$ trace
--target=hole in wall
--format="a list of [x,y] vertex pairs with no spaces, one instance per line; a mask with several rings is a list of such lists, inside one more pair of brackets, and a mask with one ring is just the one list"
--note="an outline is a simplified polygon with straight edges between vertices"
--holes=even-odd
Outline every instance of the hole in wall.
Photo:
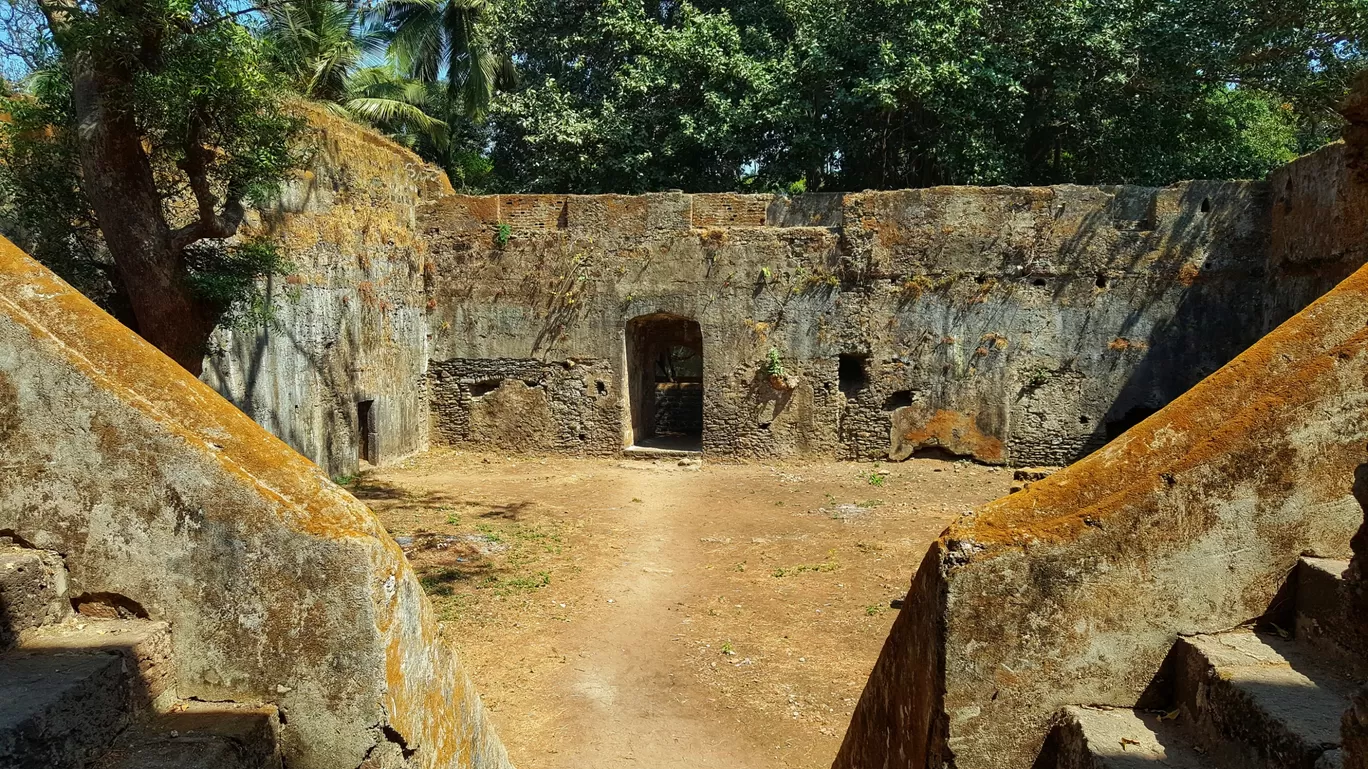
[[1108,440],[1114,439],[1158,411],[1158,409],[1143,405],[1133,407],[1124,413],[1120,418],[1113,420],[1108,420],[1105,424],[1106,435]]
[[482,397],[497,389],[502,383],[503,379],[490,379],[472,383],[466,386],[469,391],[472,398],[477,398]]
[[1032,281],[1033,286],[1042,288],[1046,287],[1047,283],[1045,279],[1041,278],[1037,278]]
[[966,455],[961,455],[951,451],[941,446],[927,446],[916,450],[911,454],[912,458],[921,459],[933,459],[950,462],[958,461],[966,458]]
[[107,592],[83,593],[72,598],[71,603],[76,612],[84,616],[101,619],[148,619],[148,613],[139,603],[123,595]]
[[859,354],[840,354],[838,358],[838,379],[839,389],[848,397],[852,397],[861,390],[867,388],[867,356]]
[[889,412],[894,411],[900,408],[911,406],[913,401],[912,391],[908,390],[901,390],[893,393],[883,402],[882,410]]
[[0,529],[0,546],[12,544],[23,548],[36,549],[36,547],[28,540],[19,535],[12,529]]
[[607,385],[604,381],[600,380],[596,380],[596,387],[598,395],[602,396],[607,395],[608,391]]
[[1099,289],[1104,289],[1108,287],[1109,281],[1106,275],[1102,274],[1098,274],[1095,281],[1095,287]]
[[1201,213],[1209,213],[1211,210],[1211,203],[1209,198],[1204,198],[1200,206]]
[[1079,415],[1079,423],[1082,425],[1086,425],[1090,424],[1090,417],[1083,415]]

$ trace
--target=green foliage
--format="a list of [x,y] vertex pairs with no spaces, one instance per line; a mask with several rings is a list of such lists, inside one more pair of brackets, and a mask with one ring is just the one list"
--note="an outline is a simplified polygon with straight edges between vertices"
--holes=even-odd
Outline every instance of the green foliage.
[[501,222],[496,225],[494,237],[495,243],[501,248],[507,245],[511,238],[511,225]]
[[[268,67],[263,43],[245,27],[221,13],[214,4],[179,0],[152,0],[134,7],[94,5],[74,14],[58,39],[62,53],[28,78],[21,93],[0,101],[12,120],[0,126],[0,226],[40,259],[91,297],[112,310],[121,275],[100,237],[80,162],[72,99],[71,62],[78,56],[124,73],[126,84],[112,89],[119,109],[135,115],[138,135],[152,169],[161,205],[157,213],[171,230],[190,224],[202,215],[190,190],[188,168],[198,162],[213,198],[259,205],[273,199],[286,176],[305,161],[310,150],[302,120],[285,110],[283,89]],[[239,322],[267,311],[255,280],[281,272],[286,266],[270,246],[254,242],[232,245],[221,239],[201,240],[178,255],[197,295]]]
[[[178,170],[186,158],[186,147],[193,143],[213,148],[209,171],[211,179],[231,194],[242,193],[253,204],[263,204],[274,196],[287,173],[303,164],[307,147],[300,143],[305,122],[284,109],[282,88],[265,65],[262,45],[245,27],[229,22],[202,25],[190,34],[168,34],[158,66],[143,70],[136,76],[130,105],[149,143],[151,159],[166,180],[164,199],[173,200],[184,191]],[[102,48],[115,42],[96,35],[89,44]]]
[[35,94],[0,99],[0,111],[10,116],[9,122],[0,122],[0,227],[15,242],[79,290],[108,309],[113,288],[108,271],[112,269],[112,262],[103,252],[95,217],[81,191],[78,150],[70,132],[51,129],[69,123],[66,107],[71,84],[57,71],[45,71],[30,81]]
[[409,147],[426,138],[434,147],[445,144],[447,124],[427,112],[433,99],[429,85],[403,76],[391,66],[362,66],[367,57],[380,54],[389,40],[382,28],[366,20],[355,5],[334,0],[294,0],[267,6],[261,32],[269,64],[285,78],[291,89],[306,97],[321,101],[340,114],[375,126]]
[[1007,3],[967,0],[683,0],[654,4],[616,0],[570,3],[557,0],[503,0],[494,8],[498,45],[518,60],[522,86],[492,103],[492,154],[499,186],[522,191],[787,190],[797,178],[803,190],[885,188],[953,183],[1168,183],[1180,178],[1260,176],[1271,168],[1338,135],[1340,121],[1331,108],[1365,60],[1361,39],[1368,17],[1361,0],[1310,0],[1303,2],[1131,0],[1063,4],[1038,0]]
[[425,83],[444,82],[452,105],[457,106],[469,119],[483,119],[497,88],[513,84],[514,74],[511,59],[496,55],[490,44],[487,19],[489,4],[487,0],[382,0],[377,11],[388,32],[389,53],[404,74]]
[[281,255],[277,245],[265,238],[231,244],[220,241],[201,241],[188,248],[185,255],[189,281],[196,295],[220,312],[220,322],[237,327],[255,327],[268,324],[275,318],[267,278],[286,275],[293,271],[293,265]]
[[777,348],[772,346],[767,352],[764,368],[764,373],[768,376],[776,376],[781,377],[785,376],[786,371],[783,365],[780,352]]

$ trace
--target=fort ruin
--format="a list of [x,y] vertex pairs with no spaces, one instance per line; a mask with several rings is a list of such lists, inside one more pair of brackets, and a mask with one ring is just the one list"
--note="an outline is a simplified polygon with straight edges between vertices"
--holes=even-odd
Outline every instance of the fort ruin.
[[[49,686],[50,698],[15,699],[0,727],[0,760],[19,766],[137,766],[170,730],[222,748],[244,767],[504,767],[510,760],[402,551],[369,509],[327,480],[442,445],[595,456],[692,450],[714,459],[903,459],[927,452],[997,465],[1071,465],[955,522],[927,552],[847,730],[834,767],[1079,767],[1218,762],[1275,767],[1368,766],[1361,674],[1365,638],[1361,560],[1362,480],[1368,437],[1367,194],[1355,144],[1329,146],[1255,182],[1187,182],[1169,187],[940,188],[827,195],[461,196],[413,155],[365,131],[317,115],[324,152],[274,208],[253,213],[251,227],[285,243],[297,271],[272,288],[273,321],[257,331],[217,330],[199,383],[10,245],[0,252],[0,535],[7,540],[0,580],[9,686]],[[50,660],[87,670],[65,688],[49,685]]]

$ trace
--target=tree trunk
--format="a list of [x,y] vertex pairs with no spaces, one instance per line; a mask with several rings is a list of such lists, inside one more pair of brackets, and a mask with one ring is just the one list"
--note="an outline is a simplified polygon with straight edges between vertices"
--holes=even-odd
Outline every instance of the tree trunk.
[[85,192],[98,219],[100,230],[124,280],[141,336],[198,377],[208,337],[214,326],[214,313],[193,295],[182,256],[173,247],[170,229],[163,215],[160,196],[134,115],[119,107],[117,94],[131,87],[131,78],[97,65],[88,54],[80,53],[70,57],[73,81],[73,104]]

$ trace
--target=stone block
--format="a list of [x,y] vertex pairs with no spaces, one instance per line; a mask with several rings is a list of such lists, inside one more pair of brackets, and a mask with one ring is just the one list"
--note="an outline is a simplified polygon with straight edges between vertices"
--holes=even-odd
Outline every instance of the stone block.
[[70,613],[67,592],[67,577],[64,565],[57,554],[27,548],[0,547],[0,651],[14,646],[22,632],[44,625],[59,622]]

